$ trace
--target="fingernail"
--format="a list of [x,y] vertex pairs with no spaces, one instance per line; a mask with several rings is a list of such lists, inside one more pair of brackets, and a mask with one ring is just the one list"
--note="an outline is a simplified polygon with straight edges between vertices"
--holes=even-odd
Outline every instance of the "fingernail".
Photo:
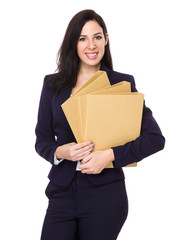
[[91,146],[94,147],[96,145],[94,144]]

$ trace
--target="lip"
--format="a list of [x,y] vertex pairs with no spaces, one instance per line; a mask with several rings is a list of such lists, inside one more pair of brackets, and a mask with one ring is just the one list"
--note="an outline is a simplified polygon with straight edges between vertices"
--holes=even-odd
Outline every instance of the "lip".
[[98,54],[98,52],[94,52],[90,53],[92,52],[89,52],[85,53],[88,58],[92,60],[97,58]]

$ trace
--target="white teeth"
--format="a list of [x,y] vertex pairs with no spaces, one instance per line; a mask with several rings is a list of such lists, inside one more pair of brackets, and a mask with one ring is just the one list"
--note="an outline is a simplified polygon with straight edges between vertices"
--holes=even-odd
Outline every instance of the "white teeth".
[[92,59],[96,57],[97,55],[97,53],[92,53],[94,54],[90,53],[85,54],[89,57],[87,58],[92,58]]

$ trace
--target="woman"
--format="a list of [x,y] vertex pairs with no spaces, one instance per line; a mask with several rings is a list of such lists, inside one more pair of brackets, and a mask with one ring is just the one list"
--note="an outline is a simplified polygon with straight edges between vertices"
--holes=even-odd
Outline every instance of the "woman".
[[[52,164],[52,166],[49,176],[50,181],[46,190],[46,194],[49,199],[49,203],[43,226],[41,240],[78,240],[112,240],[116,239],[127,217],[128,211],[128,203],[122,167],[134,162],[138,162],[144,158],[164,148],[165,140],[158,125],[154,119],[151,110],[144,105],[141,131],[141,135],[134,141],[102,151],[93,151],[94,146],[93,139],[81,143],[77,143],[60,105],[64,102],[73,94],[98,70],[106,71],[111,84],[123,81],[127,81],[131,83],[132,91],[136,91],[135,84],[133,76],[113,71],[112,60],[109,45],[109,39],[106,27],[104,21],[98,14],[91,10],[85,10],[76,14],[69,23],[63,42],[59,51],[58,66],[58,73],[45,76],[40,102],[36,129],[36,151],[44,158]],[[112,161],[114,168],[104,168]]]

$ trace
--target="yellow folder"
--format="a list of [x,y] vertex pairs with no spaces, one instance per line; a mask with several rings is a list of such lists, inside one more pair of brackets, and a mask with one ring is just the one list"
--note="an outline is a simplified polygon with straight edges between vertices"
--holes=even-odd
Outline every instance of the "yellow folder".
[[131,92],[131,86],[129,82],[123,81],[118,83],[117,83],[113,85],[108,86],[94,92],[89,93],[91,94],[113,94],[121,92]]
[[[122,82],[112,85],[110,83],[105,72],[99,71],[84,84],[75,94],[62,104],[62,108],[65,114],[71,128],[78,143],[85,141],[92,140],[95,144],[95,150],[104,150],[116,146],[122,145],[137,138],[140,134],[143,104],[143,94],[139,93],[131,93],[130,84],[129,82]],[[129,166],[136,166],[136,163],[128,165]],[[112,164],[106,167],[113,168]]]
[[79,110],[78,101],[78,97],[101,89],[105,87],[110,86],[110,83],[108,78],[106,72],[102,71],[99,71],[91,77],[81,88],[61,105],[62,108],[70,126],[76,139],[78,143],[80,143],[82,138],[81,126],[80,123],[81,123]]
[[[143,94],[139,93],[119,93],[121,94],[101,95],[95,95],[91,94],[83,96],[78,98],[81,112],[81,116],[83,124],[82,126],[82,130],[84,133],[82,141],[86,141],[91,138],[95,144],[94,151],[108,149],[117,146],[122,145],[128,142],[136,139],[140,134],[142,114],[143,104]],[[112,162],[107,168],[113,168]],[[128,165],[129,166],[136,166],[136,163]],[[82,113],[85,112],[85,114]]]
[[[81,133],[80,135],[81,137],[79,139],[77,135],[77,142],[81,142],[85,141],[84,134],[84,129],[86,118],[86,112],[87,108],[86,101],[86,96],[88,95],[84,94],[86,95],[82,95],[77,98],[78,99],[76,102],[76,106],[79,122],[79,126],[78,131],[82,132]],[[126,92],[130,93],[131,91],[131,87],[129,82],[124,81],[113,85],[111,85],[109,86],[94,92],[88,94],[91,94],[89,95],[94,94],[92,95],[96,94],[100,95],[105,94],[115,94],[119,93]],[[80,102],[79,100],[80,98]]]

